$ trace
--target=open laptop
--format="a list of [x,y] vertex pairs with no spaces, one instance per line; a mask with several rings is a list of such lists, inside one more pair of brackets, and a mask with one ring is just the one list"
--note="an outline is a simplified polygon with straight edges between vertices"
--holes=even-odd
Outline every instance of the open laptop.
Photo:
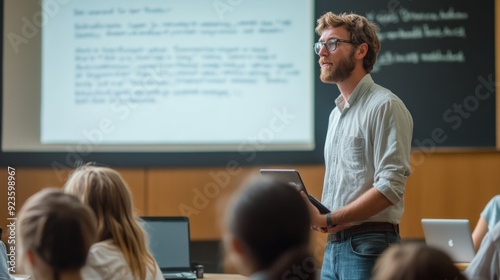
[[160,217],[141,217],[142,220],[141,225],[149,236],[149,247],[162,272],[164,279],[196,279],[196,275],[191,271],[190,262],[190,240],[189,221],[187,217],[181,217],[164,216]]
[[425,239],[427,245],[435,247],[444,251],[452,258],[454,262],[461,263],[469,263],[474,258],[475,252],[473,245],[469,221],[466,219],[422,219],[422,223]]
[[308,197],[310,201],[319,211],[322,214],[330,213],[331,211],[318,200],[314,197],[308,193],[298,171],[294,169],[260,169],[260,172],[263,177],[271,178],[277,181],[287,183],[291,185],[296,187],[298,191],[303,191]]

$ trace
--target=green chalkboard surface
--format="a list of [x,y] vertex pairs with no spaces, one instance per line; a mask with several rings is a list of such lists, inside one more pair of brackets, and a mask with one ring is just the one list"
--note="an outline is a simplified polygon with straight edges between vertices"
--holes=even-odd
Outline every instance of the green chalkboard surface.
[[[413,146],[425,148],[442,147],[495,147],[495,110],[494,1],[447,1],[443,0],[429,1],[402,0],[394,1],[381,1],[358,0],[354,1],[316,1],[316,17],[328,11],[336,13],[352,12],[364,15],[379,26],[382,48],[372,75],[377,83],[391,90],[403,100],[413,116],[414,122],[414,131]],[[333,88],[318,81],[316,85],[318,96],[331,94]]]

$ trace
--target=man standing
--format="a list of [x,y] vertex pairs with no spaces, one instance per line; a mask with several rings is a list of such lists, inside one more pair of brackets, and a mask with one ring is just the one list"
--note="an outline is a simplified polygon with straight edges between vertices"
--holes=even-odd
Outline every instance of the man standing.
[[321,37],[313,47],[318,56],[321,69],[320,79],[326,83],[336,84],[340,91],[340,95],[335,101],[336,106],[331,113],[325,146],[325,164],[326,168],[322,201],[332,212],[323,216],[310,204],[313,228],[329,234],[324,256],[321,279],[369,279],[376,259],[391,243],[398,243],[400,239],[398,226],[403,212],[403,197],[407,178],[410,174],[410,155],[413,124],[412,117],[401,100],[389,90],[374,83],[370,74],[380,49],[376,26],[364,17],[354,14],[334,14],[329,12],[318,18],[316,31]]

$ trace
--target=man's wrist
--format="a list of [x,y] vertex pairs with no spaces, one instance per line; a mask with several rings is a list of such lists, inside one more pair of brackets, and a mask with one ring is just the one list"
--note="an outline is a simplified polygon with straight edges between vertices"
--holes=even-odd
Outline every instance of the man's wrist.
[[331,227],[333,226],[332,217],[331,213],[327,213],[326,216],[326,227]]

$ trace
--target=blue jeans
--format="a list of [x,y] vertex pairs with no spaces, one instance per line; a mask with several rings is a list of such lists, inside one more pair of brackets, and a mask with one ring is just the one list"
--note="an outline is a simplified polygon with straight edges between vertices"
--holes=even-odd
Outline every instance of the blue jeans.
[[356,279],[365,280],[370,279],[373,267],[378,256],[390,245],[396,243],[400,243],[400,236],[394,232],[375,232],[369,233],[358,234],[342,241],[332,241],[329,239],[326,246],[321,273],[321,280],[339,280]]

